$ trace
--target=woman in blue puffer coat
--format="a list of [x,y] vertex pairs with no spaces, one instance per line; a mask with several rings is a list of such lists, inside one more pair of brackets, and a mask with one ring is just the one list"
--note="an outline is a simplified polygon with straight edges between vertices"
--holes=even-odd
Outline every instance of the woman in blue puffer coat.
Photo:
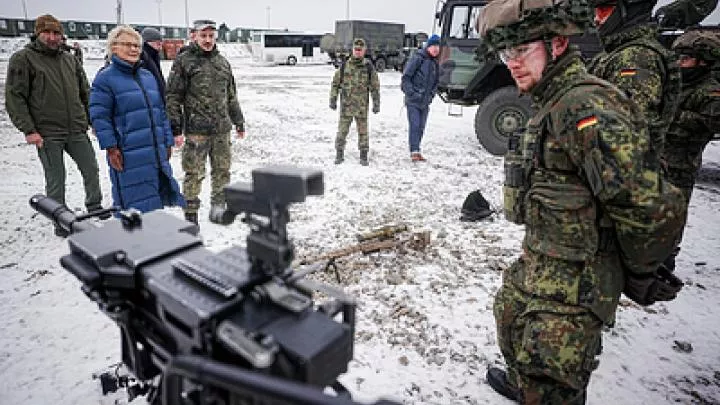
[[111,56],[111,63],[97,74],[93,82],[90,94],[90,117],[101,148],[107,151],[114,205],[123,209],[134,208],[144,212],[175,205],[184,206],[185,201],[173,176],[169,160],[174,142],[163,101],[154,77],[149,71],[141,67],[140,56],[142,48],[141,36],[130,26],[118,26],[108,34],[108,52]]

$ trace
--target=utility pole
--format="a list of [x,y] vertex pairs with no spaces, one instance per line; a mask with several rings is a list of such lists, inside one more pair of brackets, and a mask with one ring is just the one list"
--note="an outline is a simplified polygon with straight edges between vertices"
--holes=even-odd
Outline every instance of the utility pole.
[[185,17],[186,33],[186,37],[189,41],[190,39],[190,31],[189,33],[190,28],[189,13],[188,0],[185,0],[184,4],[185,6]]
[[271,7],[269,6],[266,7],[266,12],[267,28],[270,29],[270,13]]
[[346,3],[346,20],[350,20],[350,0],[347,0]]
[[22,4],[24,15],[25,20],[29,19],[28,18],[28,16],[26,0],[22,0]]
[[156,1],[158,5],[158,16],[159,24],[162,28],[162,10],[161,3],[162,5],[162,0],[156,0]]
[[122,12],[122,0],[117,0],[117,6],[116,10],[117,14],[117,25],[121,25],[123,23]]

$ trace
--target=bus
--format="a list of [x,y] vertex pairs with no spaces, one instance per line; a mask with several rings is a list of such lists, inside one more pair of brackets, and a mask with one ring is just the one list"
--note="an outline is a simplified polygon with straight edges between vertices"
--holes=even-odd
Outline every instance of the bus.
[[274,32],[267,31],[263,32],[252,32],[252,50],[253,60],[257,62],[268,63],[294,65],[301,63],[327,63],[329,59],[328,55],[320,50],[320,42],[323,35],[297,32]]

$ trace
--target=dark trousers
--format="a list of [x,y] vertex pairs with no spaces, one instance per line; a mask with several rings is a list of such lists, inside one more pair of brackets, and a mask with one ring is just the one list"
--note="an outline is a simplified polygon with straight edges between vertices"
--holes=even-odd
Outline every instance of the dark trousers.
[[409,124],[409,144],[410,152],[420,152],[420,146],[424,133],[429,111],[429,107],[421,108],[415,106],[407,105],[406,106]]
[[47,196],[65,205],[65,190],[66,172],[64,162],[64,153],[68,154],[75,162],[82,176],[85,190],[85,205],[89,212],[102,208],[102,196],[99,181],[99,171],[95,153],[88,136],[84,134],[73,134],[63,138],[43,138],[43,147],[36,149],[44,170]]

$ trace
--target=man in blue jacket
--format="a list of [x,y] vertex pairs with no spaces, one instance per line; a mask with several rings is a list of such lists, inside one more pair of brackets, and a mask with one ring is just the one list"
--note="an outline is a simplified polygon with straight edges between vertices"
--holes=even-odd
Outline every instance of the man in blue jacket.
[[401,88],[404,94],[409,124],[409,144],[412,162],[426,161],[421,152],[420,147],[426,124],[430,105],[436,93],[439,77],[439,66],[437,60],[440,50],[440,36],[432,35],[427,42],[425,48],[416,52],[404,70],[401,83]]

